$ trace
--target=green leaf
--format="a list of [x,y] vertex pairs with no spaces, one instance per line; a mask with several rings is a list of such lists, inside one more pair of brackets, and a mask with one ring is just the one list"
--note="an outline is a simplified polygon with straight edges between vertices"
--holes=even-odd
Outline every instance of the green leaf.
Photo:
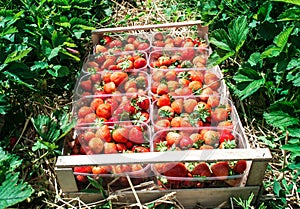
[[46,71],[48,72],[48,73],[54,77],[63,77],[69,75],[70,72],[68,67],[59,65],[56,65]]
[[27,198],[31,196],[31,195],[34,191],[31,186],[26,183],[19,181],[19,173],[7,173],[5,180],[1,185],[0,188],[0,208],[4,208],[15,205],[16,204],[23,201]]
[[77,56],[66,51],[67,50],[62,50],[61,53],[73,59],[78,62],[80,62],[80,57]]
[[290,62],[288,64],[286,68],[286,70],[290,70],[296,68],[300,68],[300,58],[297,59],[293,58],[292,58]]
[[233,46],[235,51],[238,52],[239,50],[243,45],[247,37],[247,35],[249,31],[247,23],[247,19],[246,16],[240,16],[235,20],[230,23],[228,27],[229,37],[230,35],[230,40]]
[[235,52],[233,51],[231,51],[227,53],[221,57],[215,50],[210,56],[208,59],[207,64],[208,67],[211,68],[222,63],[224,61],[230,57],[235,55]]
[[298,0],[271,0],[273,1],[282,2],[296,5],[300,6],[300,1]]
[[286,144],[282,146],[281,145],[281,149],[296,153],[300,154],[300,148],[299,144]]
[[38,150],[54,150],[58,148],[58,145],[56,145],[53,143],[48,142],[40,140],[39,138],[38,141],[36,141],[32,147],[32,151],[34,151],[34,152]]
[[289,72],[286,77],[287,81],[292,82],[295,87],[300,87],[300,72],[297,72],[296,75],[293,75],[292,72]]
[[6,64],[14,61],[18,61],[25,57],[29,53],[33,50],[32,49],[31,47],[27,47],[21,50],[16,50],[10,54],[9,54],[4,62]]
[[274,38],[274,44],[282,50],[286,45],[288,41],[290,35],[294,28],[295,27],[291,27],[286,29],[285,29],[278,35]]
[[48,116],[44,115],[38,115],[37,118],[32,118],[31,120],[33,124],[35,129],[40,136],[44,141],[53,142],[57,140],[59,138],[60,134],[60,130],[58,125],[56,121]]
[[0,94],[0,114],[4,115],[5,114],[6,114],[10,107],[10,105],[6,99],[6,95],[4,94]]
[[212,31],[210,40],[209,40],[211,44],[216,45],[217,47],[226,51],[230,51],[234,50],[230,47],[231,43],[230,38],[224,29],[219,29]]
[[247,87],[240,91],[236,91],[237,94],[240,98],[242,100],[250,96],[260,89],[265,83],[265,79],[262,78],[262,79],[252,81],[251,83],[247,85]]
[[300,9],[296,8],[290,8],[286,10],[281,14],[279,15],[278,20],[279,21],[294,21],[292,20],[298,21],[300,18]]
[[288,127],[289,134],[291,137],[295,137],[300,138],[300,128],[298,128]]
[[260,67],[262,65],[262,61],[261,56],[259,52],[254,52],[256,53],[251,54],[248,60],[248,62],[251,66],[255,66],[255,65],[259,64]]
[[30,70],[33,71],[38,71],[49,67],[49,64],[47,62],[41,61],[35,61],[33,66],[31,66]]
[[32,90],[36,91],[36,90],[33,85],[27,83],[23,81],[16,75],[7,71],[3,72],[3,74],[7,76],[8,79],[13,81],[19,84],[20,85],[26,86],[28,88]]
[[268,47],[261,55],[261,59],[275,57],[279,55],[281,53],[282,49],[279,47],[272,45]]
[[59,45],[57,48],[56,46],[53,50],[52,48],[50,55],[48,56],[48,60],[50,60],[55,57],[58,56],[59,52],[61,49],[61,48]]
[[287,127],[290,126],[299,124],[300,120],[297,118],[291,117],[289,114],[282,111],[273,111],[269,113],[266,112],[265,111],[263,115],[267,123],[277,128],[279,128],[283,130]]
[[282,191],[282,188],[280,184],[277,180],[274,180],[273,188],[274,192],[278,197],[281,189]]

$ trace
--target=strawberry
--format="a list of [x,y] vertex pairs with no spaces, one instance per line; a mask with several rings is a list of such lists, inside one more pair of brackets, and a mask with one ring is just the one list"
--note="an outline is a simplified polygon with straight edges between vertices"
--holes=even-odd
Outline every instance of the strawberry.
[[157,32],[156,34],[155,32],[154,39],[156,40],[163,41],[164,37],[164,36],[161,32]]
[[90,113],[93,113],[94,111],[91,107],[85,106],[81,106],[83,107],[79,107],[81,108],[79,109],[77,114],[79,118],[83,118]]
[[187,149],[191,147],[192,147],[193,143],[194,143],[192,139],[191,138],[187,136],[183,136],[179,143],[180,148],[183,149]]
[[192,175],[208,177],[212,176],[212,174],[210,170],[208,165],[204,162],[197,164],[193,169],[191,172]]
[[129,135],[129,132],[127,128],[121,127],[117,127],[117,128],[113,130],[112,135],[112,137],[115,142],[122,143],[126,143],[128,139]]
[[173,144],[178,145],[180,142],[182,138],[182,137],[183,136],[178,133],[170,131],[170,132],[167,133],[166,138],[167,144],[168,146],[172,146]]
[[193,112],[194,109],[198,103],[197,102],[195,99],[187,99],[183,101],[183,107],[186,113],[190,113]]
[[236,173],[240,174],[244,173],[245,169],[246,171],[247,165],[247,161],[243,160],[238,160],[240,161],[237,161],[233,168],[233,171]]
[[80,86],[83,90],[88,91],[92,91],[93,85],[91,80],[84,80],[86,81],[82,81],[80,82]]
[[219,140],[220,136],[219,132],[211,130],[207,130],[203,135],[203,138],[205,142],[205,144],[215,147],[217,147],[219,144]]
[[159,95],[167,94],[169,91],[168,85],[165,83],[160,83],[157,87],[156,93]]
[[95,137],[91,139],[90,140],[88,144],[90,149],[94,154],[98,154],[102,152],[104,147],[104,143],[103,142],[100,138],[96,137]]
[[124,72],[119,72],[119,71],[117,72],[113,72],[110,77],[110,80],[116,84],[116,86],[119,86],[123,81],[125,84],[125,80],[126,82],[128,78],[128,74]]
[[102,117],[108,119],[111,117],[112,111],[111,104],[107,103],[102,103],[104,104],[100,104],[97,109],[96,112],[96,113],[98,117]]
[[113,41],[109,42],[108,46],[109,44],[109,48],[120,47],[122,47],[122,41],[117,39],[115,40],[111,40]]
[[79,173],[91,173],[92,171],[92,167],[90,166],[77,166],[79,167],[74,167],[74,172]]
[[104,125],[100,126],[96,132],[96,136],[100,138],[102,140],[106,142],[111,142],[112,140],[110,130],[108,126],[109,125]]
[[204,76],[204,81],[205,85],[209,87],[213,90],[218,90],[218,87],[219,89],[221,82],[220,84],[220,80],[214,73],[206,72]]
[[150,151],[150,149],[146,147],[140,145],[136,145],[132,147],[132,152],[137,153],[151,152]]
[[108,166],[93,166],[92,171],[92,173],[97,175],[98,173],[98,175],[101,174],[108,174],[109,172]]
[[228,176],[229,174],[229,167],[228,162],[222,161],[224,162],[218,162],[210,166],[211,170],[213,174],[213,176]]
[[216,123],[227,120],[229,116],[228,111],[224,108],[218,107],[214,109],[211,113],[211,118],[212,122]]
[[138,96],[136,103],[138,107],[139,106],[142,110],[148,110],[150,106],[150,99],[149,101],[148,97],[144,96]]
[[166,119],[171,120],[174,116],[174,110],[169,106],[163,106],[159,108],[157,112],[158,118],[161,119]]
[[173,109],[174,113],[179,114],[183,113],[182,112],[183,106],[183,99],[175,99],[171,104],[171,108]]
[[145,139],[142,128],[139,126],[133,126],[130,130],[128,136],[129,134],[129,140],[133,142],[135,144],[141,144],[145,142]]
[[168,164],[164,164],[163,171],[164,169],[164,174],[165,176],[182,177],[186,177],[188,175],[188,171],[184,164],[182,163],[166,163]]
[[169,106],[171,105],[171,101],[170,97],[166,94],[165,94],[161,96],[160,96],[157,101],[156,105],[159,107],[165,106]]
[[135,60],[133,64],[135,69],[139,69],[145,67],[147,64],[147,62],[145,58],[141,57],[139,57],[139,58]]
[[118,152],[116,144],[113,142],[105,142],[103,146],[104,154],[111,154],[116,153]]

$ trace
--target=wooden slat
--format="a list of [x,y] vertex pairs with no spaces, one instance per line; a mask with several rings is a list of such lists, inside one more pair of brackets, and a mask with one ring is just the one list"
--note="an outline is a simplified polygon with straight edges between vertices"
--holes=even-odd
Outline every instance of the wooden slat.
[[155,29],[160,28],[174,28],[185,27],[190,26],[197,25],[197,29],[199,33],[201,32],[208,33],[208,27],[206,26],[201,26],[202,21],[198,20],[199,21],[192,21],[180,22],[161,24],[141,25],[135,26],[121,27],[109,28],[105,28],[97,29],[92,31],[92,40],[94,45],[98,43],[99,43],[100,37],[102,37],[104,33],[114,33],[128,31],[136,31],[143,30],[143,31]]
[[106,165],[129,164],[143,163],[146,164],[156,163],[177,162],[182,161],[187,162],[200,161],[211,162],[218,161],[222,161],[239,160],[239,159],[260,161],[267,162],[272,158],[270,151],[266,148],[261,149],[226,149],[204,150],[193,150],[165,152],[134,153],[114,154],[83,155],[59,156],[56,165],[58,167],[69,167],[89,165]]
[[174,27],[177,28],[181,27],[197,25],[201,25],[202,21],[198,20],[200,21],[192,21],[180,22],[161,24],[142,25],[125,27],[106,28],[97,29],[92,31],[92,34],[102,34],[108,32],[121,32],[125,31],[144,30],[148,30],[160,28],[170,28]]
[[77,192],[78,190],[74,174],[73,173],[73,169],[71,168],[58,168],[56,167],[55,169],[58,182],[62,190],[62,191],[67,192]]
[[249,172],[247,180],[246,185],[252,186],[253,185],[262,185],[263,180],[265,175],[266,168],[268,164],[268,162],[259,161],[261,162],[254,161],[251,166]]
[[[176,192],[176,199],[186,208],[192,208],[198,204],[204,207],[210,208],[214,208],[219,206],[223,203],[225,204],[222,206],[228,206],[230,197],[242,198],[247,199],[252,192],[255,195],[254,200],[259,192],[260,187],[256,186],[251,186],[247,187],[240,187],[220,188],[186,189],[177,190],[151,191],[136,191],[139,198],[142,203],[146,203],[157,199],[164,196],[164,195],[172,192]],[[87,203],[90,203],[98,201],[102,199],[101,194],[91,193],[83,193],[77,192],[75,193],[65,193],[64,196],[71,198],[80,197],[81,200]],[[133,204],[137,202],[132,192],[122,192],[121,196],[113,202],[121,202],[129,204]]]

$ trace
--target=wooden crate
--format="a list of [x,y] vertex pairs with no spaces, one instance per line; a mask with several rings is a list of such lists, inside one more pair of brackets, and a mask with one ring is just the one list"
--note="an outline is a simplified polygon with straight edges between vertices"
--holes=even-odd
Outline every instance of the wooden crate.
[[99,155],[91,155],[59,156],[56,165],[57,178],[63,192],[66,197],[79,197],[86,202],[93,202],[103,199],[100,193],[85,193],[78,191],[74,174],[72,168],[76,166],[93,165],[110,165],[144,163],[157,163],[176,162],[183,161],[187,162],[202,161],[209,162],[238,160],[242,159],[251,161],[251,165],[247,173],[244,178],[244,186],[236,187],[210,188],[189,189],[167,190],[163,191],[159,190],[147,191],[130,191],[122,192],[122,197],[117,200],[121,202],[126,202],[129,204],[136,203],[135,192],[139,199],[143,203],[148,202],[156,199],[168,193],[175,192],[178,201],[186,208],[191,208],[198,204],[207,207],[216,207],[223,203],[228,206],[230,197],[240,197],[247,198],[252,192],[255,196],[254,201],[259,197],[262,187],[262,182],[265,174],[266,166],[272,157],[269,149],[238,149],[220,150],[222,149],[210,150],[178,151],[163,153],[157,152],[143,153],[121,154]]
[[[77,166],[94,165],[109,165],[128,164],[143,163],[147,164],[156,163],[179,162],[179,161],[190,162],[196,162],[200,161],[207,162],[224,161],[245,160],[249,161],[248,171],[244,177],[242,185],[238,187],[204,188],[190,189],[178,189],[160,190],[156,189],[150,190],[140,190],[130,189],[126,191],[120,191],[117,200],[112,201],[115,204],[122,202],[129,205],[137,203],[141,204],[153,201],[165,195],[174,194],[176,198],[184,208],[192,208],[198,205],[208,208],[213,208],[221,206],[229,207],[231,197],[238,197],[247,198],[252,192],[254,195],[254,204],[258,199],[262,189],[262,182],[264,178],[266,167],[268,163],[272,158],[269,149],[250,149],[248,143],[244,149],[240,149],[220,150],[222,149],[208,150],[178,151],[163,153],[158,152],[123,154],[95,155],[87,155],[59,156],[57,160],[55,168],[58,182],[63,193],[64,197],[70,198],[79,197],[83,202],[90,203],[104,199],[100,193],[90,193],[79,191],[73,172],[73,168]],[[108,32],[112,33],[128,31],[139,31],[141,30],[148,31],[153,29],[192,26],[196,25],[199,32],[208,32],[208,27],[201,27],[201,21],[191,21],[178,23],[140,26],[112,28],[99,29],[92,32],[92,40],[94,45],[98,43],[101,37]],[[237,118],[237,126],[236,131],[240,133],[247,141],[240,119]],[[230,96],[228,90],[224,89],[223,95]],[[217,65],[217,70],[220,70]]]

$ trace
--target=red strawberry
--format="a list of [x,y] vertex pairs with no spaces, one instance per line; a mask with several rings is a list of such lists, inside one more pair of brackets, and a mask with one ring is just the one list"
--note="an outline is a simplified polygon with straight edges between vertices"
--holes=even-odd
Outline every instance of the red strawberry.
[[130,129],[129,134],[129,140],[136,144],[141,144],[145,142],[145,139],[142,128],[139,126],[134,126]]
[[228,176],[229,174],[229,167],[228,162],[222,161],[224,162],[218,162],[212,165],[210,166],[212,167],[210,167],[213,174],[213,175],[218,177],[219,176]]
[[164,173],[164,175],[168,176],[179,177],[186,177],[188,173],[188,171],[184,164],[182,163],[166,163],[168,164],[164,164],[164,169],[163,167]]
[[86,81],[82,81],[80,82],[80,86],[83,90],[88,91],[92,91],[93,85],[92,86],[92,81],[90,80],[84,80]]
[[150,106],[150,102],[148,98],[145,96],[139,96],[137,100],[137,104],[140,108],[144,110],[148,110]]
[[195,166],[191,173],[192,173],[192,175],[202,176],[209,177],[212,175],[208,165],[207,164],[203,162],[204,163],[199,163],[199,164]]
[[238,162],[234,165],[233,170],[235,173],[241,174],[246,170],[247,166],[247,162],[244,160],[238,160],[240,161],[236,161]]
[[92,167],[90,166],[81,166],[77,167],[74,167],[74,172],[81,173],[91,173],[92,171]]

